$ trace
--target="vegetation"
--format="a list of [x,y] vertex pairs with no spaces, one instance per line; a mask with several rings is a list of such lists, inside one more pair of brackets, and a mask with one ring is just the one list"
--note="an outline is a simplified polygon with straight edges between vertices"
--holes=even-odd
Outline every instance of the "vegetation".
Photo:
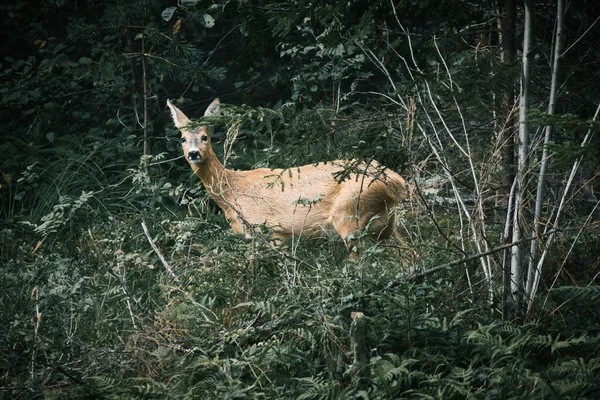
[[[260,1],[148,0],[134,1],[18,0],[2,5],[0,59],[0,398],[30,399],[43,398],[302,398],[600,398],[600,347],[598,113],[600,102],[598,3],[580,0],[548,6],[502,0],[492,2],[355,0],[345,1]],[[411,185],[411,198],[398,208],[399,230],[406,244],[366,242],[357,259],[348,259],[345,244],[334,236],[317,240],[301,238],[274,248],[260,233],[248,239],[234,234],[181,155],[178,135],[164,103],[172,98],[189,116],[215,126],[213,147],[231,168],[288,167],[342,158],[375,159],[404,176]],[[205,106],[216,96],[224,103],[224,117],[201,120]]]

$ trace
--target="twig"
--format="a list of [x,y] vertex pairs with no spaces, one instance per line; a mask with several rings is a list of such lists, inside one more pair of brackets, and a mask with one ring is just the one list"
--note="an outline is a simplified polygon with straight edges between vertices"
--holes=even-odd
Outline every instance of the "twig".
[[437,220],[433,212],[433,211],[428,202],[425,198],[425,196],[421,190],[420,186],[417,179],[414,179],[414,186],[417,192],[417,195],[423,200],[423,204],[431,220],[438,232],[445,240],[451,247],[453,247],[466,256],[466,252],[460,247],[456,244],[454,242],[442,229],[439,225]]
[[39,291],[39,287],[35,286],[31,294],[31,299],[35,301],[35,315],[33,320],[34,324],[34,336],[33,347],[31,357],[31,376],[32,382],[35,378],[35,366],[37,353],[38,341],[38,332],[40,325],[41,318],[41,314],[39,308],[39,303],[40,298]]
[[[549,290],[543,302],[543,306],[545,306],[549,297],[550,292],[554,287],[560,275],[564,268],[564,267],[578,240],[578,239],[583,231],[583,227],[577,234],[563,260],[558,270],[555,275]],[[598,208],[600,204],[600,201],[598,201],[586,219],[584,226],[590,221],[594,213]]]
[[[564,186],[564,190],[559,203],[552,225],[547,225],[553,227],[548,231],[553,233],[557,230],[560,216],[567,201],[567,195],[576,173],[583,159],[583,154],[573,163],[569,177]],[[543,251],[539,259],[536,268],[540,272],[554,238],[554,234],[549,234]],[[531,310],[540,279],[540,274],[537,274],[533,283],[528,301],[528,312]],[[594,134],[591,126],[580,145],[583,148],[589,144]],[[600,102],[593,117],[592,122],[596,121],[596,120],[600,114]]]
[[[149,310],[137,299],[133,295],[129,290],[124,280],[120,276],[116,274],[112,268],[110,268],[106,271],[117,280],[120,284],[124,293],[133,301],[135,305],[143,310],[149,318],[154,318],[154,313]],[[129,309],[132,315],[132,310],[130,306]],[[134,327],[136,325],[134,321]],[[133,315],[132,318],[133,321]],[[128,305],[129,306],[129,302]]]
[[[146,16],[146,4],[144,0],[143,5],[143,10],[142,23],[143,27],[141,31],[141,55],[143,94],[143,156],[149,156],[148,139],[148,107],[147,102],[148,98],[147,87],[148,89],[145,49],[145,32],[146,26],[145,22]],[[144,169],[146,173],[148,169],[148,162],[147,158],[144,158]]]
[[587,34],[600,19],[600,17],[598,17],[579,38],[572,43],[565,51],[560,54],[560,57],[562,57],[574,46]]
[[130,299],[134,301],[135,304],[137,304],[137,300],[128,292],[124,278],[122,279],[116,275],[112,269],[109,269],[108,272],[120,282],[123,291],[128,297],[129,295],[129,299],[126,299],[126,302],[132,323],[134,329],[137,330],[137,323],[136,325],[134,314],[131,306]]
[[160,250],[153,241],[148,229],[144,220],[141,224],[148,241],[159,258],[165,268],[173,278],[177,285],[182,286],[180,281],[164,257]]
[[[537,238],[556,234],[558,232],[562,232],[587,228],[600,225],[600,221],[596,221],[585,225],[559,229],[553,229],[543,233],[538,236],[534,236],[520,239],[520,240],[502,245],[481,253],[473,255],[448,263],[437,266],[408,277],[404,280],[408,282],[415,282],[431,274],[442,270],[449,267],[463,263],[498,252],[511,247]],[[392,288],[398,286],[402,280],[400,279],[395,279],[387,284],[385,288]]]

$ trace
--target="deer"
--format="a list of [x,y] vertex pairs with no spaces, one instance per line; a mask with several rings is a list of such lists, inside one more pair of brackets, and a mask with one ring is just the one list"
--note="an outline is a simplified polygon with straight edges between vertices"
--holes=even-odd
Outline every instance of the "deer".
[[[335,232],[344,242],[352,259],[357,257],[356,241],[362,236],[367,236],[379,241],[394,236],[403,243],[396,231],[395,210],[400,201],[407,197],[407,184],[399,174],[382,166],[376,161],[338,160],[282,169],[259,168],[248,170],[234,170],[226,168],[218,159],[211,145],[211,128],[207,126],[190,126],[191,120],[169,100],[166,100],[173,122],[180,132],[183,154],[193,172],[201,181],[207,192],[223,212],[233,232],[250,236],[264,226],[270,232],[269,240],[276,244],[294,237],[322,237]],[[212,101],[203,116],[216,116],[221,114],[220,102],[218,98]]]

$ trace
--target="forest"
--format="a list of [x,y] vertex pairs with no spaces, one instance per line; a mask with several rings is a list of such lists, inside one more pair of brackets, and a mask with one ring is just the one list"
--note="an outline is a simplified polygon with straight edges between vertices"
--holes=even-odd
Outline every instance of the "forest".
[[[594,0],[345,0],[14,0],[0,4],[0,399],[393,399],[600,399],[600,2]],[[197,129],[211,131],[210,142],[218,159],[230,170],[281,169],[280,175],[300,173],[299,166],[323,167],[338,159],[361,165],[379,164],[406,180],[406,191],[391,213],[400,239],[370,240],[367,230],[382,214],[345,238],[328,233],[316,239],[299,235],[274,243],[272,227],[255,225],[251,236],[237,233],[183,155],[181,135],[167,101],[187,115]],[[294,208],[316,208],[330,199],[319,197],[296,200]],[[347,168],[326,179],[343,184],[356,176]],[[220,115],[204,112],[215,98],[220,99]],[[269,196],[279,199],[287,188],[271,185]]]

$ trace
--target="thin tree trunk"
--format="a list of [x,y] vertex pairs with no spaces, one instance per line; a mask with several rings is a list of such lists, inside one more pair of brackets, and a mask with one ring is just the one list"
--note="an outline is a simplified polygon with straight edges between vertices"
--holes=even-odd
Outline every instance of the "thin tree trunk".
[[[143,96],[143,116],[144,120],[143,125],[143,155],[145,156],[149,155],[148,142],[148,124],[147,101],[147,74],[146,65],[145,42],[145,14],[146,12],[145,1],[143,5],[144,9],[144,15],[142,21],[141,46],[141,54],[142,74]],[[144,158],[144,168],[147,169],[148,164],[148,160]]]
[[[521,92],[519,110],[519,128],[518,159],[514,211],[512,221],[513,225],[512,234],[512,242],[518,242],[521,238],[522,232],[520,223],[523,217],[525,182],[528,167],[529,137],[528,111],[529,107],[529,88],[531,80],[531,64],[533,32],[533,0],[525,0],[523,52],[522,62],[523,66],[521,81]],[[520,245],[515,245],[511,250],[511,289],[515,306],[515,312],[520,313],[520,305],[523,293],[522,277],[523,257]]]
[[[513,111],[514,107],[515,91],[512,69],[516,59],[516,40],[515,36],[516,26],[516,0],[501,1],[497,8],[499,35],[499,43],[501,50],[500,57],[501,61],[509,71],[506,85],[502,93],[502,108],[506,114],[501,120],[498,142],[501,147],[502,166],[504,170],[504,189],[508,196],[507,224],[504,236],[504,244],[511,243],[512,222],[510,216],[514,207],[514,191],[513,184],[515,176],[514,167],[515,163],[514,156],[515,127]],[[508,315],[508,303],[511,290],[510,247],[503,252],[503,292],[502,297],[503,315]]]
[[[503,166],[505,170],[505,180],[504,184],[507,194],[509,191],[515,178],[515,125],[513,115],[513,110],[515,102],[515,87],[512,73],[510,73],[507,82],[507,86],[503,94],[503,108],[507,114],[506,115],[505,124],[501,132],[501,143],[503,147]],[[515,63],[517,54],[516,37],[516,0],[506,0],[502,9],[503,17],[501,24],[501,33],[500,37],[502,49],[501,54],[501,63],[508,67],[512,67]]]
[[[537,263],[537,270],[541,271],[541,267],[543,264],[548,253],[549,248],[553,242],[555,229],[558,227],[559,220],[567,198],[567,194],[574,179],[576,173],[584,156],[580,156],[574,163],[564,188],[562,196],[552,225],[546,225],[545,230],[553,229],[553,233],[549,235],[544,246],[543,251]],[[592,139],[593,135],[593,131],[590,127],[580,146],[584,147],[588,145]],[[540,273],[536,274],[533,282],[532,293],[535,294],[539,285]],[[596,121],[600,112],[600,104],[599,104],[593,117],[592,122]],[[529,297],[528,306],[528,310],[530,311],[533,304],[534,297],[533,295]]]
[[[564,0],[557,0],[556,32],[551,83],[550,96],[547,113],[552,116],[555,112],[556,99],[558,88],[558,76],[560,56],[562,49],[563,21],[564,7]],[[536,196],[534,218],[534,236],[539,237],[541,226],[541,222],[543,203],[545,192],[545,183],[548,166],[549,154],[548,145],[551,139],[552,129],[551,125],[545,126],[545,134]],[[531,240],[530,251],[530,255],[525,292],[526,297],[528,301],[528,311],[538,286],[533,283],[539,281],[539,275],[541,272],[541,268],[537,268],[538,254],[538,239]]]

